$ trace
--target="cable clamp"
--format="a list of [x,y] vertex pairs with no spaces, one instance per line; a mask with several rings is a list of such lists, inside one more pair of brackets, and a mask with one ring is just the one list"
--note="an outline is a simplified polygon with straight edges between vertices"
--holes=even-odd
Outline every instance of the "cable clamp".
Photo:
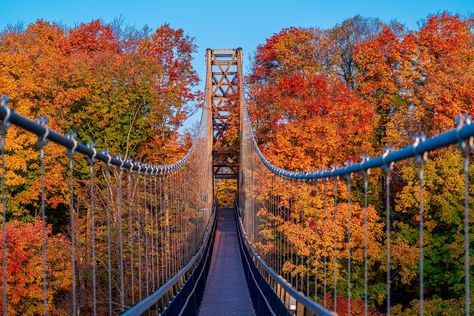
[[428,152],[424,152],[420,153],[417,152],[417,149],[420,144],[426,140],[426,136],[422,133],[421,134],[417,134],[413,136],[414,141],[413,148],[413,152],[415,156],[415,162],[421,164],[428,161]]
[[106,149],[102,151],[102,155],[103,153],[106,157],[107,155],[107,162],[104,162],[108,168],[109,166],[110,168],[112,157],[110,154],[110,151],[107,149]]
[[45,147],[48,142],[49,128],[47,127],[48,119],[44,116],[38,116],[36,122],[36,123],[44,129],[44,131],[43,135],[39,136],[38,135],[38,140],[37,142],[40,147]]
[[370,156],[367,154],[362,154],[361,156],[360,154],[361,162],[361,168],[364,169],[360,172],[365,176],[371,175],[370,174],[370,169],[368,168],[364,168],[364,165],[370,160]]
[[0,98],[0,105],[6,112],[1,124],[2,128],[6,131],[11,124],[10,119],[12,110],[8,107],[8,104],[10,100],[10,98],[4,95]]
[[91,157],[88,156],[86,159],[89,164],[92,165],[98,160],[96,158],[97,152],[95,148],[95,143],[91,141],[90,141],[86,143],[87,148],[89,148],[93,152]]
[[385,146],[384,148],[384,152],[381,157],[382,157],[383,164],[382,168],[386,173],[390,173],[393,171],[394,167],[394,163],[393,161],[388,163],[386,161],[387,156],[392,152],[396,151],[394,150],[396,149],[392,146]]
[[116,155],[115,158],[117,160],[121,163],[120,164],[118,167],[119,167],[119,171],[122,171],[123,169],[124,163],[125,163],[122,155]]
[[470,137],[467,139],[463,139],[460,133],[463,127],[464,127],[471,124],[472,123],[472,119],[470,115],[468,114],[464,115],[464,116],[461,114],[457,116],[455,120],[456,124],[456,135],[458,140],[458,144],[457,145],[463,156],[467,156],[474,148],[474,137]]
[[72,148],[67,148],[67,155],[70,157],[74,156],[77,152],[77,148],[78,144],[76,139],[77,135],[74,131],[70,131],[70,132],[66,134],[66,138],[71,141],[73,142],[73,144]]
[[[331,171],[332,175],[339,167],[339,165],[337,164],[333,164],[332,166],[331,164],[331,169],[332,167]],[[333,174],[333,178],[336,180],[340,179],[338,178],[340,177],[336,175],[335,177]]]
[[[347,168],[349,168],[352,164],[353,166],[353,164],[352,160],[346,160],[344,163],[345,168],[343,169],[347,170]],[[344,179],[347,180],[347,181],[352,179],[353,178],[353,174],[351,173],[347,173],[344,175]]]

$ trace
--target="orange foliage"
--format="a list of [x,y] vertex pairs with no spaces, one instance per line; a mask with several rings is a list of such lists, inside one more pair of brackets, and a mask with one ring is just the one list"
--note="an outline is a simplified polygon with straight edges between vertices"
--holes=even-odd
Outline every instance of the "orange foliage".
[[[19,113],[30,118],[45,114],[50,120],[48,127],[63,133],[74,129],[82,143],[93,139],[99,149],[109,148],[112,153],[121,153],[127,157],[132,156],[159,163],[175,161],[187,151],[188,143],[181,143],[178,131],[192,106],[187,103],[197,97],[191,88],[199,81],[190,63],[196,46],[182,29],[174,29],[167,25],[160,26],[150,37],[118,38],[112,27],[97,20],[66,30],[53,23],[39,20],[23,30],[3,31],[0,37],[0,94],[8,95],[11,99],[9,106]],[[28,211],[38,206],[40,183],[36,136],[15,127],[8,129],[6,141],[7,186],[12,193],[9,210],[15,218],[30,218],[35,215]],[[48,205],[55,208],[65,205],[67,194],[63,183],[66,172],[65,149],[48,143],[45,160],[47,193],[46,198]]]
[[371,138],[367,136],[372,134],[374,109],[371,105],[360,98],[340,79],[320,73],[311,56],[303,49],[310,48],[312,32],[304,29],[287,29],[275,35],[264,45],[259,47],[256,57],[254,72],[249,78],[251,86],[252,98],[250,104],[250,111],[255,120],[260,142],[264,144],[264,153],[276,165],[289,169],[311,169],[336,163],[343,163],[342,159],[356,159],[362,153],[371,151]]
[[358,66],[357,89],[361,96],[376,105],[377,112],[380,116],[378,140],[388,144],[405,145],[412,140],[410,135],[421,132],[431,134],[453,127],[453,118],[460,113],[474,113],[473,104],[473,91],[470,83],[473,77],[472,70],[474,64],[473,53],[473,36],[469,18],[464,20],[459,16],[443,13],[439,15],[430,16],[418,31],[407,32],[398,26],[393,27],[385,26],[378,36],[373,39],[360,43],[355,49],[355,58]]
[[[385,25],[376,19],[365,19],[358,16],[348,19],[328,30],[313,28],[288,28],[274,35],[258,48],[252,72],[248,78],[250,95],[249,106],[260,148],[268,160],[279,167],[292,170],[312,170],[348,160],[359,161],[360,153],[379,154],[384,145],[406,146],[413,142],[412,135],[423,132],[430,136],[454,127],[454,117],[461,113],[474,114],[474,19],[445,13],[427,17],[417,30],[410,31],[398,23]],[[425,205],[425,272],[426,299],[433,299],[433,305],[426,309],[441,310],[444,306],[454,311],[456,299],[462,295],[462,265],[459,259],[462,255],[462,179],[460,154],[452,148],[432,153],[425,167],[424,199]],[[260,166],[257,173],[257,200],[260,238],[255,244],[262,253],[269,254],[275,252],[273,241],[289,243],[303,260],[288,259],[283,266],[284,273],[314,277],[314,266],[321,272],[323,251],[317,241],[324,239],[321,223],[315,226],[315,215],[321,220],[324,215],[321,199],[316,200],[314,187],[310,189],[309,208],[305,195],[291,188],[288,180],[285,189],[277,191],[278,211],[286,215],[271,213],[275,206],[270,193],[274,179]],[[418,269],[418,166],[398,162],[392,175],[390,200],[392,204],[391,242],[392,298],[395,313],[412,314],[417,308],[402,310],[417,302],[411,288],[416,285]],[[370,312],[375,314],[384,308],[386,296],[384,275],[387,263],[384,257],[386,237],[383,232],[385,212],[383,173],[376,170],[369,176],[369,304],[377,307]],[[332,258],[336,253],[339,271],[338,292],[347,290],[346,268],[343,264],[347,256],[347,207],[341,202],[335,207],[334,187],[327,191],[327,225],[328,282],[332,283]],[[356,177],[353,182],[352,237],[353,280],[361,280],[363,212],[362,181]],[[339,199],[344,202],[348,196],[340,178]],[[338,310],[343,314],[347,302],[338,297]],[[354,297],[361,298],[361,287],[353,291]],[[333,235],[339,243],[334,244]]]

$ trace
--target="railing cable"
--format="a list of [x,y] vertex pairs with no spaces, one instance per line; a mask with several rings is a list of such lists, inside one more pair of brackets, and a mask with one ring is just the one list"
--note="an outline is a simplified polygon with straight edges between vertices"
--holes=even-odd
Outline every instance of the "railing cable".
[[315,225],[314,229],[315,233],[315,259],[314,266],[315,264],[314,271],[314,283],[315,297],[314,301],[318,303],[318,273],[319,251],[319,246],[318,239],[319,241],[318,226],[318,218],[319,208],[318,201],[319,195],[318,197],[319,189],[319,181],[317,178],[315,181],[314,179],[315,193],[315,219],[314,217]]
[[[424,174],[424,164],[427,159],[427,152],[424,152],[415,156],[415,161],[418,165],[419,195],[419,307],[420,311],[419,312],[420,316],[424,316],[424,254],[423,250],[424,246],[424,213],[423,196]],[[414,149],[416,150],[420,143],[425,141],[425,135],[416,135],[415,138]]]
[[124,277],[124,271],[123,248],[123,206],[122,202],[123,196],[122,188],[123,172],[123,164],[124,162],[122,157],[118,156],[117,158],[121,161],[121,165],[118,168],[117,177],[118,175],[117,199],[118,216],[119,226],[119,267],[120,287],[119,292],[120,290],[120,310],[124,310],[125,304],[125,300]]
[[132,182],[132,178],[131,174],[132,172],[132,168],[127,170],[127,200],[129,215],[129,231],[130,265],[130,283],[131,305],[135,305],[134,295],[135,297],[134,287],[135,289],[134,282],[134,261],[133,238],[133,201],[131,184]]
[[148,211],[147,196],[148,192],[147,187],[147,176],[149,167],[145,163],[144,168],[145,170],[143,174],[143,204],[144,208],[143,209],[144,225],[143,229],[145,237],[145,292],[147,298],[149,295],[149,254],[148,231]]
[[104,162],[105,176],[106,188],[105,186],[106,194],[106,213],[107,219],[107,263],[108,285],[108,299],[109,315],[112,315],[112,273],[111,252],[111,237],[110,230],[111,220],[110,216],[111,202],[111,196],[110,192],[111,188],[110,183],[110,174],[109,170],[110,166],[110,161],[111,157],[107,151],[102,152],[108,156],[109,156],[109,162]]
[[323,217],[323,237],[324,257],[323,261],[324,266],[323,279],[323,298],[324,304],[323,304],[326,309],[327,305],[327,199],[326,201],[327,195],[327,179],[323,179],[323,208],[324,212]]
[[7,252],[6,248],[7,243],[6,224],[6,188],[5,181],[6,177],[5,172],[5,154],[6,136],[6,132],[10,124],[10,117],[11,111],[7,104],[8,104],[9,100],[6,96],[1,96],[0,103],[1,107],[5,109],[6,114],[2,120],[0,128],[1,134],[0,144],[1,150],[1,160],[2,158],[1,167],[2,176],[1,183],[2,205],[2,278],[3,300],[3,315],[6,316],[8,311],[7,302]]
[[[306,186],[306,216],[305,225],[308,231],[309,231],[310,227],[310,197],[311,191],[310,180],[307,182],[305,182]],[[308,296],[310,295],[310,260],[309,260],[311,252],[310,251],[310,246],[309,241],[305,244],[308,249],[308,256],[306,260],[306,270],[307,268],[306,277],[306,291],[305,295]]]
[[155,175],[154,174],[155,170],[151,165],[150,167],[151,169],[149,179],[149,186],[150,190],[149,194],[149,202],[150,200],[149,210],[150,230],[149,234],[151,239],[150,242],[151,269],[152,281],[152,294],[156,288],[156,282],[155,259],[155,241],[156,237],[155,235],[156,231],[155,220],[155,207],[154,184],[154,179]]
[[[334,281],[333,279],[334,284],[333,297],[334,307],[333,309],[336,314],[337,311],[337,279],[338,275],[337,256],[337,244],[338,240],[337,235],[338,233],[336,228],[337,226],[338,199],[338,177],[337,175],[334,179],[334,222],[333,226],[334,230],[333,235],[333,273]],[[337,167],[336,165],[335,168]]]
[[[386,207],[386,290],[387,294],[386,301],[386,315],[390,315],[391,309],[391,211],[390,206],[390,179],[393,168],[394,163],[392,161],[391,163],[383,166],[382,168],[385,173],[385,183],[386,199],[385,203]],[[391,149],[387,147],[382,157],[386,157],[389,153]]]
[[[470,160],[469,157],[474,147],[474,138],[471,137],[466,140],[460,139],[458,143],[458,147],[463,157],[463,166],[462,168],[464,180],[464,271],[465,285],[464,283],[465,291],[465,315],[470,316],[470,306],[471,302],[470,295],[470,251],[469,214],[469,186],[470,182],[469,175]],[[456,130],[458,131],[465,125],[469,125],[472,123],[470,114],[465,116],[458,116],[456,124],[457,122]]]
[[[347,296],[348,300],[347,307],[347,315],[351,316],[351,273],[352,268],[351,263],[352,265],[351,258],[351,232],[352,234],[351,227],[352,218],[351,215],[351,193],[352,185],[351,187],[352,174],[350,174],[345,176],[347,183],[347,189],[348,193],[347,198],[347,219],[348,241],[348,260],[347,267],[348,271],[347,290]],[[350,161],[346,161],[346,167],[352,163]]]
[[[364,316],[367,316],[368,312],[368,176],[371,171],[367,169],[363,171],[363,178],[364,186],[363,184],[364,198],[364,245],[363,243],[364,251]],[[364,163],[369,160],[369,156],[365,155],[361,158]]]
[[89,165],[90,187],[90,214],[91,236],[91,246],[92,268],[92,283],[93,290],[92,294],[93,304],[93,315],[95,316],[97,312],[96,293],[96,265],[95,242],[95,214],[94,210],[95,206],[95,195],[94,176],[95,172],[94,169],[94,165],[96,161],[96,153],[95,144],[92,142],[88,142],[87,147],[93,151],[93,155],[91,157],[87,157],[87,161]]
[[[72,292],[72,315],[77,315],[77,306],[76,277],[76,253],[75,249],[76,245],[75,238],[75,221],[74,198],[74,156],[76,152],[76,145],[72,148],[67,150],[67,154],[69,158],[69,188],[70,192],[69,207],[70,214],[71,236],[71,270]],[[72,140],[76,143],[75,136],[76,138],[76,133],[71,132],[66,135],[67,138]]]
[[46,117],[38,117],[37,121],[38,125],[44,127],[45,131],[43,135],[38,137],[38,143],[40,150],[40,167],[41,189],[41,209],[42,239],[42,246],[43,268],[43,315],[47,315],[47,249],[46,230],[46,226],[45,197],[45,183],[44,148],[46,145],[48,140],[47,138],[49,131],[47,125],[47,121]]
[[136,173],[136,201],[135,208],[136,206],[137,226],[137,240],[138,262],[138,293],[139,301],[142,301],[142,266],[141,233],[141,229],[142,221],[140,212],[141,206],[141,195],[140,176],[142,168],[142,164],[138,162],[138,170]]

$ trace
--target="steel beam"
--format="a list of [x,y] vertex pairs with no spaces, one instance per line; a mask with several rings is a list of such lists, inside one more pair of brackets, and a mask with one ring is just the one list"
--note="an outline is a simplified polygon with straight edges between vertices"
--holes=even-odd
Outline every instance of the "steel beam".
[[[213,120],[213,142],[212,151],[214,178],[221,179],[238,178],[239,154],[239,141],[240,134],[239,130],[240,108],[240,85],[242,78],[241,70],[242,56],[242,51],[239,47],[238,49],[207,49],[207,80],[210,84],[208,94]],[[237,126],[237,129],[230,130],[230,126]],[[230,133],[236,133],[232,136]]]

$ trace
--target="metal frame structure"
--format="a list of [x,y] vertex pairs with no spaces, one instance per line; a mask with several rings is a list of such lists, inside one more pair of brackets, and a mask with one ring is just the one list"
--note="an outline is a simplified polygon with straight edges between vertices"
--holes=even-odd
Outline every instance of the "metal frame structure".
[[238,179],[239,158],[239,132],[230,130],[233,123],[238,129],[240,118],[240,102],[241,95],[240,90],[242,54],[242,48],[235,49],[207,49],[207,84],[209,85],[207,91],[211,106],[213,134],[212,156],[213,158],[213,173],[215,179]]
[[[243,266],[251,293],[254,306],[257,315],[307,315],[330,316],[334,314],[315,302],[293,287],[264,262],[252,245],[244,229],[244,225],[241,217],[239,217],[236,224],[237,225],[240,250]],[[236,198],[235,210],[238,214],[239,206]],[[294,311],[289,309],[291,303],[295,305]]]
[[202,299],[204,284],[210,267],[211,257],[214,241],[214,232],[216,227],[215,214],[215,204],[214,207],[214,212],[207,226],[205,234],[197,252],[194,256],[179,272],[152,294],[147,297],[121,314],[122,316],[141,315],[148,313],[158,312],[162,315],[170,315],[192,313],[197,313]]

